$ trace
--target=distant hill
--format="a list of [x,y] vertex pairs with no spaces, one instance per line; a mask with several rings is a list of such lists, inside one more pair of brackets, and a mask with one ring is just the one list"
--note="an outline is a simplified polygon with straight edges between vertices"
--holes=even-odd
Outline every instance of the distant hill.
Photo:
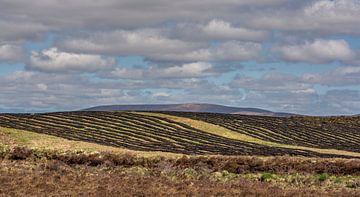
[[114,105],[98,106],[84,109],[80,111],[168,111],[191,112],[201,112],[216,113],[237,114],[249,115],[272,116],[278,116],[285,117],[290,116],[296,114],[284,113],[274,112],[257,108],[247,108],[233,107],[213,104],[193,103],[189,103],[185,104],[151,104],[129,105]]

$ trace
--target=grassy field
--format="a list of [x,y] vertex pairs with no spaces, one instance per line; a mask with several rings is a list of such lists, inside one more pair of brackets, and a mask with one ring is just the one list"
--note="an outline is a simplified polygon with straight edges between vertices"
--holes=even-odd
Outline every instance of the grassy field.
[[179,154],[166,152],[150,151],[136,151],[118,147],[108,146],[82,141],[78,141],[70,140],[59,137],[22,130],[7,128],[0,127],[0,146],[9,148],[18,147],[26,147],[35,150],[45,150],[59,152],[82,152],[86,153],[99,152],[109,152],[117,154],[138,154],[144,157],[150,157],[160,155],[165,156],[169,158],[177,158],[183,156],[183,154]]
[[131,112],[64,112],[41,114],[0,114],[0,196],[170,196],[360,196],[360,179],[359,122],[358,118],[304,118],[300,117],[284,118],[196,113],[181,113],[169,112],[163,113]]

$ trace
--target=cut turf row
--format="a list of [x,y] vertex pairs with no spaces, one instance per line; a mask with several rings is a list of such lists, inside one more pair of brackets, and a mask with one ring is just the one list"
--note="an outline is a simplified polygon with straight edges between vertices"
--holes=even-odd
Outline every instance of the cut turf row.
[[338,117],[336,122],[331,118],[327,118],[309,117],[305,118],[299,117],[289,117],[291,118],[279,117],[251,116],[228,114],[199,113],[181,112],[163,112],[161,113],[172,115],[185,117],[207,122],[221,126],[236,132],[267,141],[284,144],[317,148],[342,150],[356,152],[360,152],[360,117]]
[[[62,112],[60,113],[30,114],[4,114],[0,115],[0,126],[5,127],[19,129],[53,135],[73,140],[78,140],[142,151],[158,151],[189,154],[210,154],[233,155],[294,155],[324,157],[336,157],[336,155],[327,155],[308,151],[292,149],[271,147],[244,141],[234,140],[209,133],[208,132],[193,128],[188,125],[164,118],[124,112]],[[270,136],[262,135],[265,138],[270,141],[276,136]],[[247,128],[246,132],[251,133],[251,129]],[[261,134],[256,136],[261,138]],[[253,130],[258,132],[260,130]]]

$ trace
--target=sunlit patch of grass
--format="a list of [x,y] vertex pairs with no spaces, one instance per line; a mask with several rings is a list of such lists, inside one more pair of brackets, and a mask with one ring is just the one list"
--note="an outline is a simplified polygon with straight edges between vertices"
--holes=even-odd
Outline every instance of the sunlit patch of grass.
[[322,182],[326,181],[329,177],[330,176],[326,173],[321,173],[323,174],[320,174],[318,179],[321,183]]
[[272,179],[273,178],[273,174],[271,173],[263,173],[262,175],[261,173],[260,180],[260,181],[265,182],[266,182]]
[[[13,145],[29,147],[29,148],[36,149],[67,151],[71,151],[94,152],[110,152],[117,153],[121,154],[131,152],[146,157],[165,156],[171,158],[177,158],[183,156],[182,154],[170,153],[166,152],[150,151],[135,151],[123,148],[119,148],[110,146],[106,146],[88,142],[68,140],[66,139],[49,135],[26,131],[22,130],[14,129],[0,127],[0,133],[5,136],[6,136],[6,140],[1,140],[0,145],[5,146],[13,146]],[[14,142],[12,144],[8,144],[8,139]]]

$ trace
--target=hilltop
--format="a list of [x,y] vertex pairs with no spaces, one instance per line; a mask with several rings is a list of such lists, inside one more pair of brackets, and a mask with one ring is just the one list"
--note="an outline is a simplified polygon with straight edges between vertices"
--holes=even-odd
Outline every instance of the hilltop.
[[214,104],[202,103],[186,103],[184,104],[150,104],[128,105],[111,105],[97,106],[81,110],[82,111],[166,111],[189,112],[198,112],[217,113],[234,114],[251,115],[268,116],[272,116],[287,117],[296,114],[277,112],[256,108],[248,108],[234,107]]

